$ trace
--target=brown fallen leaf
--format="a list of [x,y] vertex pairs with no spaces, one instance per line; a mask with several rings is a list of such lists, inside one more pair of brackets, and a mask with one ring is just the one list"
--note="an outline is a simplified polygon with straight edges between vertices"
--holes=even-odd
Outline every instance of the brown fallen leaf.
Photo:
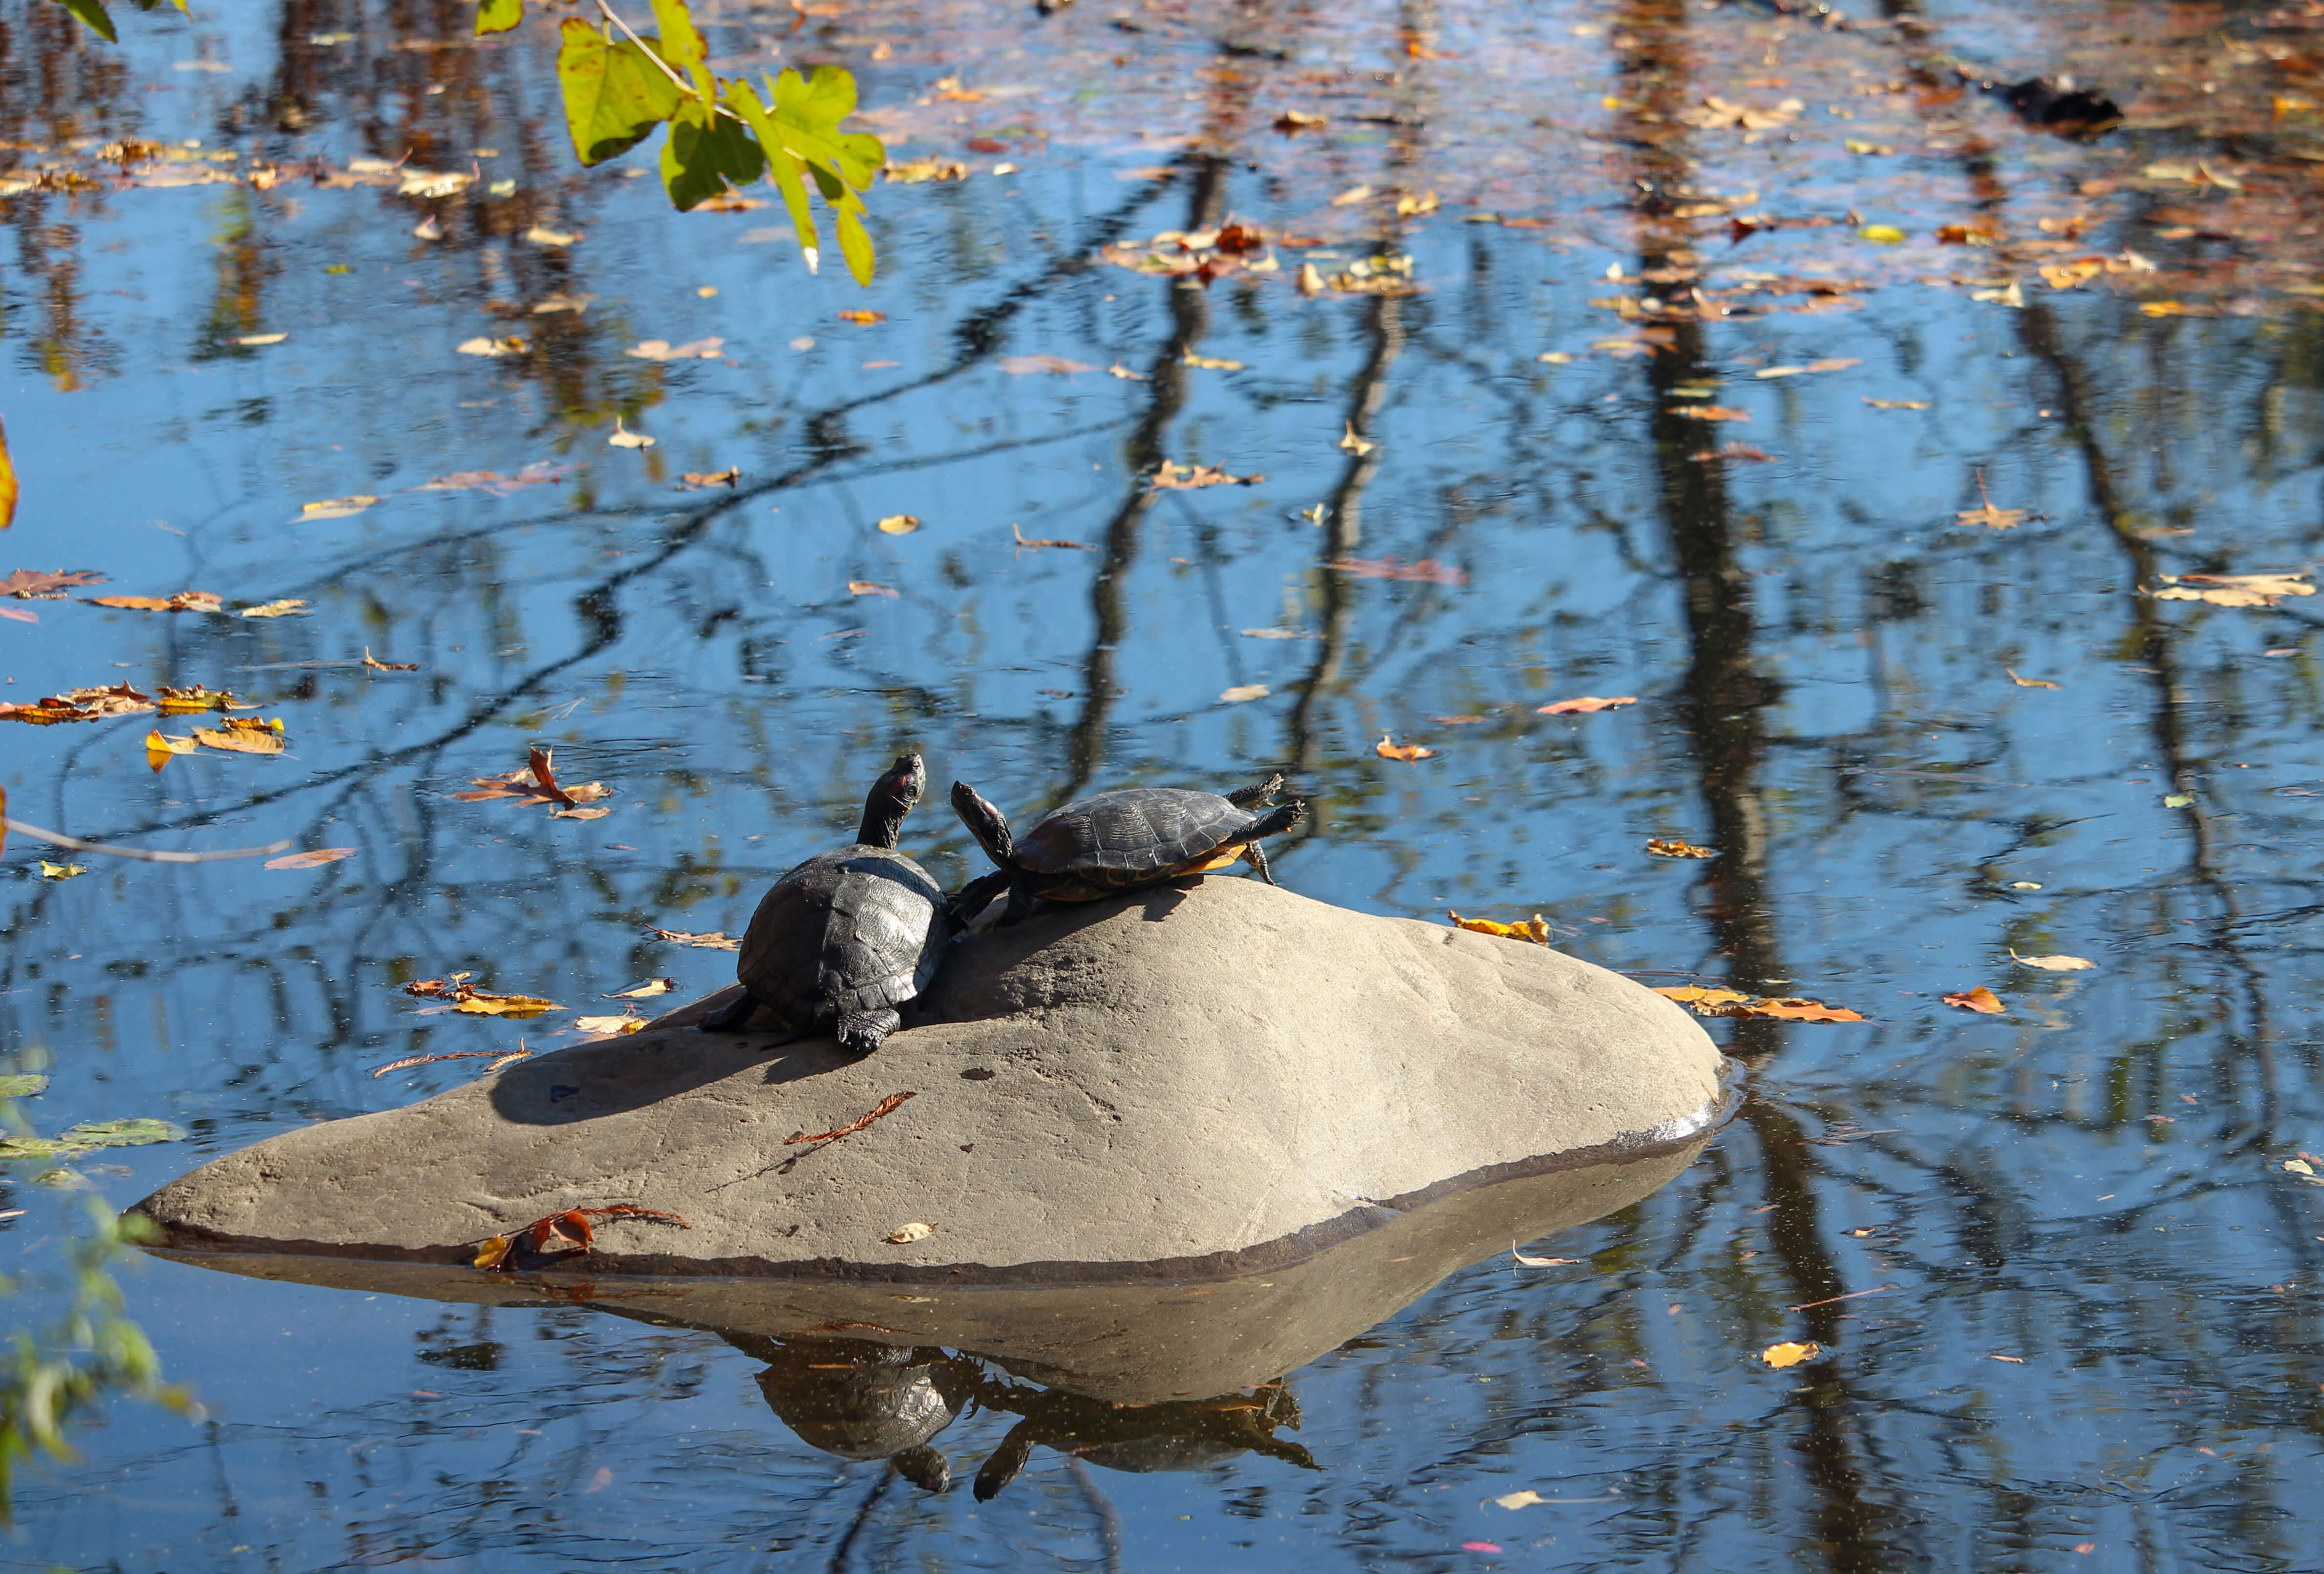
[[155,702],[125,683],[104,687],[78,688],[27,704],[0,703],[0,718],[39,724],[97,720],[155,710]]
[[905,1091],[888,1096],[865,1115],[845,1125],[827,1131],[813,1134],[796,1134],[784,1139],[785,1145],[826,1142],[835,1140],[860,1132],[917,1096],[917,1091]]
[[1817,359],[1806,364],[1806,371],[1812,373],[1818,373],[1850,368],[1861,364],[1861,358],[1847,357]]
[[64,571],[46,572],[19,569],[0,579],[0,594],[20,599],[63,599],[63,587],[105,583],[105,576],[90,571]]
[[1381,758],[1407,762],[1416,761],[1434,756],[1437,751],[1415,744],[1397,745],[1394,742],[1392,733],[1384,735],[1374,747],[1375,753]]
[[887,183],[913,183],[934,180],[963,180],[970,175],[970,169],[964,164],[939,158],[930,158],[890,161],[881,171]]
[[1283,112],[1272,124],[1272,128],[1287,135],[1304,131],[1322,129],[1329,124],[1327,116],[1293,109]]
[[769,205],[766,199],[745,197],[729,189],[717,193],[697,204],[692,212],[727,213],[752,211]]
[[193,740],[206,747],[229,752],[273,755],[283,752],[285,745],[283,724],[280,717],[269,723],[254,717],[225,717],[215,729],[194,728]]
[[1002,357],[997,364],[1002,372],[1014,375],[1026,375],[1049,373],[1070,375],[1097,370],[1093,366],[1053,354],[1041,354]]
[[1568,1266],[1579,1264],[1582,1259],[1565,1257],[1544,1257],[1528,1256],[1517,1250],[1517,1244],[1513,1240],[1510,1253],[1517,1264],[1533,1266]]
[[718,358],[723,353],[724,338],[712,336],[675,345],[665,340],[658,339],[646,340],[624,352],[627,356],[660,363],[677,360]]
[[509,1250],[493,1251],[492,1242],[504,1239],[523,1240],[536,1254],[552,1241],[561,1240],[585,1253],[593,1249],[595,1232],[590,1222],[591,1219],[637,1218],[691,1229],[691,1224],[678,1213],[630,1204],[617,1204],[605,1207],[568,1209],[554,1212],[510,1233],[508,1238],[495,1236],[483,1244],[475,1259],[479,1267],[506,1266]]
[[695,947],[732,951],[739,949],[740,939],[726,935],[722,932],[691,933],[653,928],[647,931],[650,936],[669,943]]
[[1675,837],[1659,837],[1651,839],[1645,844],[1645,851],[1656,856],[1678,859],[1705,859],[1717,856],[1716,850],[1695,845]]
[[241,609],[237,614],[245,618],[272,618],[290,615],[309,615],[306,611],[309,603],[300,599],[283,599]]
[[682,483],[694,488],[733,487],[738,484],[741,473],[738,465],[719,472],[706,473],[683,473],[681,478]]
[[493,1065],[486,1068],[488,1072],[511,1060],[526,1057],[530,1052],[522,1050],[512,1052],[488,1050],[469,1052],[449,1052],[407,1057],[392,1062],[374,1070],[371,1075],[375,1080],[393,1071],[420,1064],[466,1058],[485,1058],[493,1061]]
[[1342,558],[1325,564],[1328,569],[1361,577],[1466,587],[1471,578],[1464,571],[1427,557],[1411,564],[1402,563],[1392,554],[1379,559]]
[[1637,696],[1602,697],[1595,696],[1582,696],[1577,698],[1555,702],[1537,707],[1537,714],[1590,713],[1637,703]]
[[1777,1369],[1787,1368],[1812,1358],[1821,1353],[1822,1348],[1814,1341],[1785,1341],[1770,1346],[1759,1354],[1766,1365]]
[[852,580],[847,583],[847,589],[853,596],[881,596],[892,598],[899,598],[899,593],[894,589],[876,582]]
[[476,490],[496,496],[511,495],[529,486],[551,483],[560,479],[575,466],[537,462],[526,465],[517,474],[511,476],[490,471],[457,473],[435,478],[410,490],[418,491],[443,491]]
[[2005,667],[2005,671],[2016,686],[2049,689],[2053,690],[2061,689],[2062,686],[2054,681],[2029,678],[2017,675],[2013,668]]
[[266,861],[263,868],[281,870],[302,870],[315,868],[354,856],[359,850],[355,848],[326,848],[291,854]]
[[210,593],[189,590],[174,594],[167,599],[143,596],[85,597],[87,603],[126,610],[139,610],[177,612],[185,612],[217,613],[223,612],[223,602],[220,596]]
[[1756,446],[1738,442],[1730,442],[1715,450],[1702,450],[1690,456],[1691,460],[1697,463],[1707,463],[1721,460],[1753,463],[1759,462],[1775,462],[1775,456]]
[[454,1000],[454,1009],[460,1014],[476,1016],[529,1017],[564,1008],[554,1002],[540,997],[479,990],[464,987]]
[[1153,477],[1151,484],[1154,489],[1191,490],[1222,484],[1250,485],[1263,482],[1265,477],[1259,474],[1240,477],[1231,475],[1220,467],[1201,465],[1177,465],[1166,459],[1160,465]]
[[1446,916],[1455,927],[1472,932],[1535,943],[1546,945],[1551,942],[1551,929],[1549,925],[1538,913],[1530,920],[1505,923],[1491,920],[1462,918],[1457,912],[1447,910]]
[[363,658],[363,666],[368,670],[392,671],[419,671],[419,663],[393,663],[379,661],[373,658],[367,647],[365,647]]
[[2157,575],[2165,588],[2145,593],[2153,599],[2198,601],[2230,607],[2273,607],[2287,596],[2310,596],[2316,593],[2307,572],[2273,574]]
[[2098,965],[2086,959],[2061,953],[2054,953],[2034,956],[2020,956],[2012,947],[2008,953],[2012,959],[2021,964],[2046,971],[2061,971],[2092,970]]
[[866,308],[847,308],[838,311],[836,315],[840,320],[854,324],[867,326],[887,321],[887,313]]
[[2014,528],[2026,518],[2026,511],[2000,509],[1992,505],[1980,469],[1976,474],[1983,504],[1978,510],[1957,511],[1956,520],[1962,524],[1977,525],[1997,529]]
[[587,820],[600,818],[611,813],[610,807],[583,807],[610,795],[602,783],[593,782],[567,788],[559,784],[553,772],[553,750],[546,746],[534,746],[530,750],[527,768],[497,778],[471,778],[477,791],[452,794],[457,801],[484,801],[507,798],[519,800],[521,807],[555,803],[565,806],[551,810],[551,816]]
[[1982,1014],[1998,1014],[2006,1010],[2004,1003],[1987,988],[1979,986],[1966,991],[1945,993],[1941,998],[1944,1004]]

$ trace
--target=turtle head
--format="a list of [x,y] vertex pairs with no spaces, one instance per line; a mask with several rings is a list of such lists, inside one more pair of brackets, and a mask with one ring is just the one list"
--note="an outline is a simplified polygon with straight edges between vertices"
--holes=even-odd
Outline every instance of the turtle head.
[[877,780],[867,797],[863,819],[857,840],[860,844],[892,849],[897,845],[903,819],[918,803],[926,787],[926,770],[921,756],[916,751],[899,756],[890,769]]
[[1003,868],[1013,867],[1013,836],[1006,818],[997,807],[963,782],[955,781],[951,791],[952,804],[963,822],[993,861]]

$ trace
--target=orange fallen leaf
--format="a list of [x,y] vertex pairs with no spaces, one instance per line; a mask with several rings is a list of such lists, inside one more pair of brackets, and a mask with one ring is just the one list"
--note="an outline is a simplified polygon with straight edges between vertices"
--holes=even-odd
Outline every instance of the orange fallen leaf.
[[41,724],[81,721],[90,721],[155,710],[155,702],[125,683],[108,686],[79,688],[43,698],[32,704],[0,704],[0,718]]
[[858,596],[882,596],[895,598],[900,596],[899,592],[877,582],[851,580],[847,585],[850,594]]
[[1537,913],[1531,920],[1505,923],[1491,920],[1462,918],[1457,912],[1448,910],[1446,916],[1454,926],[1465,930],[1492,935],[1532,942],[1545,945],[1550,943],[1551,932],[1549,924]]
[[1375,746],[1375,753],[1381,758],[1408,762],[1433,757],[1436,751],[1416,744],[1398,745],[1394,742],[1392,734],[1385,734]]
[[886,321],[886,313],[864,308],[849,308],[841,310],[836,314],[840,320],[860,325],[872,325]]
[[1705,859],[1717,856],[1716,850],[1692,844],[1680,838],[1673,837],[1650,838],[1644,850],[1655,856],[1683,859]]
[[1656,987],[1652,991],[1672,999],[1705,1017],[1812,1022],[1862,1022],[1868,1019],[1856,1011],[1800,998],[1754,997],[1731,990],[1694,986]]
[[738,484],[741,474],[738,465],[719,472],[706,473],[683,473],[680,479],[686,485],[697,488],[731,487]]
[[355,848],[328,848],[291,854],[266,861],[263,867],[280,870],[303,870],[318,867],[354,856],[358,850]]
[[548,747],[535,746],[530,750],[528,767],[501,777],[473,778],[473,785],[480,790],[451,795],[457,801],[482,801],[508,798],[519,800],[520,807],[555,803],[565,806],[551,810],[551,816],[589,821],[611,814],[610,807],[583,807],[610,795],[602,783],[592,782],[567,788],[559,784],[553,772],[553,751]]
[[1750,419],[1748,413],[1733,408],[1710,404],[1671,406],[1671,413],[1684,418],[1706,421],[1748,422]]
[[1949,1005],[1983,1014],[1998,1014],[2004,1012],[2006,1008],[2002,1001],[1987,988],[1980,986],[1967,991],[1947,993],[1941,996],[1942,1001]]
[[210,593],[189,590],[174,594],[167,598],[142,596],[87,597],[88,603],[118,609],[155,611],[174,612],[188,612],[215,613],[223,612],[223,602],[220,596]]
[[474,1266],[480,1269],[491,1270],[499,1267],[512,1250],[513,1243],[508,1236],[494,1235],[482,1243],[473,1260]]
[[1594,696],[1582,696],[1577,698],[1555,702],[1537,707],[1537,714],[1590,713],[1637,703],[1637,696],[1603,697]]
[[1238,477],[1226,473],[1222,467],[1198,465],[1177,465],[1166,459],[1160,465],[1154,475],[1151,485],[1156,489],[1191,490],[1222,484],[1252,485],[1264,481],[1265,477],[1259,474]]
[[1778,1369],[1787,1368],[1810,1359],[1821,1353],[1821,1346],[1812,1341],[1787,1341],[1772,1345],[1761,1352],[1761,1358],[1771,1367]]
[[2000,509],[1992,504],[1980,471],[1976,474],[1983,504],[1979,509],[1957,512],[1956,519],[1960,523],[1977,525],[1997,529],[2014,528],[2026,517],[2026,511]]

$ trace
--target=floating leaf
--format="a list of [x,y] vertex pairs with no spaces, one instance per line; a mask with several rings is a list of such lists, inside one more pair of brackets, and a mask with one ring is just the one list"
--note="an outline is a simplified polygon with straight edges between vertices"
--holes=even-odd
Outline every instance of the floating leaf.
[[328,848],[295,853],[266,861],[263,867],[281,870],[301,870],[318,867],[353,856],[360,850],[354,848]]
[[1284,111],[1272,124],[1273,128],[1287,135],[1303,131],[1322,129],[1329,124],[1327,116],[1295,110]]
[[97,720],[155,710],[155,702],[125,683],[104,687],[78,688],[30,704],[0,703],[0,718],[41,724]]
[[1580,1263],[1582,1259],[1567,1257],[1544,1257],[1528,1256],[1517,1249],[1517,1243],[1513,1241],[1511,1250],[1512,1257],[1519,1264],[1531,1266],[1571,1266]]
[[877,528],[883,533],[899,536],[910,533],[920,527],[921,521],[918,517],[907,514],[882,517],[877,523]]
[[156,729],[150,732],[145,741],[147,761],[151,769],[157,772],[164,769],[171,759],[178,755],[198,752],[199,746],[192,738],[180,739],[166,736]]
[[1867,397],[1862,401],[1868,406],[1880,410],[1922,410],[1931,408],[1930,402],[1923,400],[1902,400],[1877,399]]
[[1343,423],[1345,427],[1344,434],[1335,446],[1360,457],[1373,452],[1379,446],[1375,443],[1368,440],[1358,435],[1351,423]]
[[1231,686],[1222,691],[1219,697],[1223,703],[1243,703],[1267,697],[1270,692],[1268,686],[1259,684]]
[[245,618],[272,618],[290,615],[307,615],[305,612],[309,603],[304,600],[293,599],[283,599],[263,603],[240,610],[239,615]]
[[576,1018],[573,1026],[582,1033],[604,1036],[619,1036],[641,1031],[646,1025],[646,1018],[634,1016],[591,1016]]
[[713,336],[673,346],[666,340],[655,339],[646,340],[624,352],[627,356],[660,363],[677,360],[718,358],[723,353],[724,338]]
[[87,598],[88,604],[128,610],[138,610],[176,612],[189,612],[217,613],[224,611],[222,597],[210,593],[189,590],[174,594],[166,599],[144,596],[119,596]]
[[1603,697],[1594,696],[1582,696],[1577,698],[1561,701],[1537,707],[1537,714],[1588,713],[1637,704],[1637,696]]
[[527,767],[502,777],[473,778],[473,786],[481,790],[451,795],[458,801],[484,801],[506,798],[519,799],[521,807],[554,803],[564,806],[551,811],[551,816],[586,820],[599,818],[612,812],[609,807],[584,807],[611,795],[602,783],[593,782],[569,787],[560,785],[553,773],[553,751],[548,747],[535,746],[530,750]]
[[1705,859],[1717,856],[1716,850],[1695,845],[1675,837],[1659,837],[1651,839],[1645,844],[1645,851],[1656,856],[1678,859]]
[[890,1244],[905,1245],[926,1238],[934,1233],[936,1225],[919,1220],[906,1223],[889,1234],[885,1238]]
[[1551,938],[1551,926],[1538,913],[1530,920],[1505,923],[1491,920],[1462,918],[1457,912],[1447,910],[1446,916],[1455,927],[1480,934],[1531,942],[1547,945]]
[[521,337],[512,336],[503,337],[477,336],[464,341],[456,347],[456,353],[484,357],[498,357],[523,352],[529,346]]
[[1014,375],[1053,373],[1068,375],[1094,371],[1094,366],[1052,354],[1039,354],[1002,357],[997,364],[1002,372]]
[[254,718],[226,717],[216,729],[195,728],[192,734],[195,741],[205,747],[230,752],[254,754],[281,754],[285,746],[283,724],[280,718],[268,722]]
[[675,979],[659,978],[646,980],[622,990],[602,996],[601,998],[625,999],[654,998],[671,991],[677,987]]
[[1980,986],[1966,991],[1946,993],[1941,997],[1944,1004],[1982,1014],[1998,1014],[2004,1012],[2006,1008],[2002,1001],[1987,988]]
[[2021,956],[2012,949],[2008,952],[2013,960],[2022,964],[2047,971],[2061,971],[2092,970],[2097,966],[2094,962],[2079,957],[2060,953],[2034,956]]
[[1428,557],[1408,565],[1401,562],[1392,554],[1379,559],[1343,558],[1328,562],[1325,566],[1334,571],[1362,577],[1430,584],[1452,586],[1466,586],[1471,581],[1466,572]]
[[1770,1346],[1759,1355],[1769,1367],[1779,1369],[1787,1368],[1812,1358],[1821,1353],[1821,1346],[1812,1341],[1787,1341]]
[[1222,484],[1252,485],[1264,481],[1265,477],[1259,474],[1239,477],[1231,475],[1220,467],[1197,465],[1178,466],[1167,459],[1162,461],[1151,480],[1154,489],[1191,490]]
[[702,948],[733,951],[739,948],[740,939],[726,935],[723,932],[690,933],[655,928],[647,932],[653,937],[672,943]]
[[1392,733],[1384,735],[1374,747],[1375,754],[1384,759],[1410,762],[1434,757],[1437,751],[1415,744],[1397,745],[1394,742]]
[[1747,412],[1736,409],[1712,404],[1682,404],[1671,406],[1671,413],[1681,417],[1705,421],[1747,422],[1751,419]]
[[12,457],[6,443],[4,426],[0,426],[0,529],[5,529],[13,524],[18,503],[20,489]]
[[1666,997],[1705,1017],[1812,1022],[1861,1022],[1868,1019],[1851,1009],[1831,1007],[1817,1001],[1799,998],[1754,997],[1731,990],[1692,986],[1656,987],[1652,991]]
[[2061,685],[2053,681],[2023,677],[2010,668],[2005,667],[2005,671],[2016,686],[2056,690],[2061,688]]
[[2180,575],[2157,575],[2165,588],[2146,593],[2154,599],[2200,601],[2229,607],[2272,607],[2286,597],[2315,594],[2308,572],[2233,575],[2193,574]]
[[553,465],[544,461],[529,464],[512,477],[491,471],[457,473],[438,477],[411,489],[415,491],[442,491],[477,490],[497,496],[511,495],[529,486],[549,483],[561,479],[574,466]]
[[53,863],[42,859],[39,864],[39,871],[42,878],[51,880],[62,880],[74,878],[86,872],[85,866]]
[[872,596],[898,597],[900,594],[894,589],[876,582],[850,580],[847,585],[850,594],[858,596]]
[[90,571],[67,571],[47,572],[19,569],[0,579],[0,594],[22,599],[63,599],[64,587],[105,583],[105,576]]
[[380,502],[377,496],[366,494],[355,494],[303,504],[299,522],[348,517],[360,513]]
[[0,1098],[12,1099],[35,1096],[44,1091],[51,1082],[47,1075],[34,1073],[0,1074]]
[[1884,225],[1865,226],[1858,233],[1865,239],[1881,244],[1899,244],[1906,239],[1904,232],[1895,226]]
[[[1513,1511],[1525,1507],[1550,1502],[1534,1490],[1527,1488],[1498,1496],[1491,1500],[1501,1508]],[[1551,1259],[1527,1259],[1520,1257],[1520,1261],[1547,1261]]]
[[64,1157],[106,1146],[140,1146],[180,1140],[187,1135],[182,1129],[165,1121],[146,1118],[78,1124],[51,1138],[14,1137],[0,1139],[0,1160]]
[[1231,371],[1246,369],[1245,364],[1237,360],[1205,356],[1189,351],[1183,353],[1182,364],[1191,367]]
[[615,432],[608,437],[607,443],[611,446],[627,448],[643,448],[654,446],[657,440],[654,437],[628,431],[622,424],[621,418],[617,416]]

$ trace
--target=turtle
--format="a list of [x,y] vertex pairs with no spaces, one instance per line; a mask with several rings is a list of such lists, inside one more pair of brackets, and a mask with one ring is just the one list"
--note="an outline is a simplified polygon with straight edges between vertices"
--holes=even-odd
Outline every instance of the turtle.
[[1023,839],[1015,838],[1002,813],[964,783],[955,781],[950,793],[954,808],[999,869],[968,884],[953,900],[953,919],[964,925],[1004,887],[1010,894],[1001,924],[1017,924],[1030,913],[1034,900],[1082,901],[1223,867],[1243,858],[1273,885],[1260,840],[1287,830],[1304,817],[1307,805],[1299,799],[1265,809],[1284,782],[1280,775],[1225,796],[1193,790],[1144,787],[1111,791],[1070,803],[1043,818]]
[[872,787],[854,844],[816,855],[786,872],[761,900],[740,947],[737,969],[742,997],[700,1022],[705,1032],[741,1032],[763,1009],[791,1042],[831,1023],[842,1049],[857,1056],[873,1052],[901,1023],[897,1008],[928,988],[943,958],[953,929],[945,892],[920,865],[897,850],[900,824],[925,790],[926,767],[917,752],[901,755]]

